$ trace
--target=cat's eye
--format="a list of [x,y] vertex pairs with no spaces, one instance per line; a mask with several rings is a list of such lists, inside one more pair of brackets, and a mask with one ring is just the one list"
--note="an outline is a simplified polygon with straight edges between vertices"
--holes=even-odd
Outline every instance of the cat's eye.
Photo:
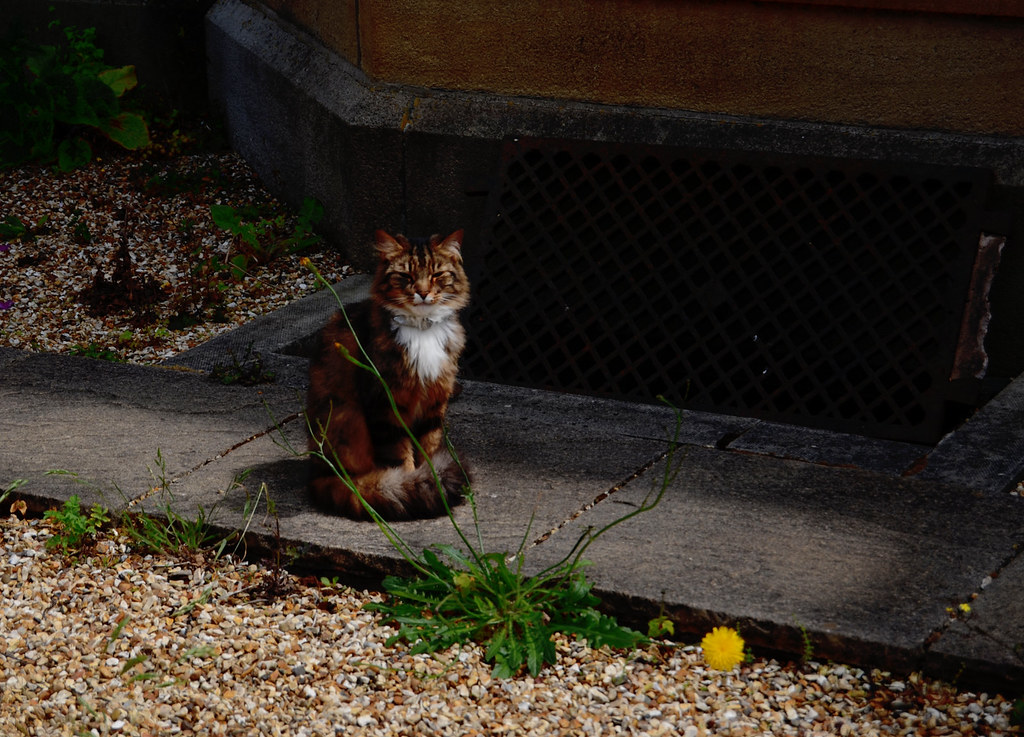
[[388,278],[392,285],[400,288],[405,287],[412,283],[412,278],[408,273],[402,272],[389,272]]
[[436,272],[432,275],[432,279],[436,282],[443,283],[451,283],[454,277],[453,272],[449,271],[440,271]]

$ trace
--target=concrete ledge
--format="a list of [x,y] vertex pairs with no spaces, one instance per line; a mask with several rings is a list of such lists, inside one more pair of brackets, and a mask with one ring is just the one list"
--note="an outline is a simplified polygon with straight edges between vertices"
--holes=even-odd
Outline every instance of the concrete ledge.
[[983,406],[957,430],[944,438],[928,456],[918,476],[923,479],[936,480],[990,493],[1004,493],[1011,490],[1024,474],[1024,376],[1019,376],[996,396]]
[[347,304],[366,299],[371,277],[363,275],[351,277],[335,285],[334,292],[324,289],[218,336],[190,350],[168,359],[162,365],[208,372],[219,365],[229,367],[236,361],[243,362],[255,359],[257,354],[266,368],[275,372],[275,384],[303,388],[307,385],[308,350],[316,333],[338,308],[338,299]]

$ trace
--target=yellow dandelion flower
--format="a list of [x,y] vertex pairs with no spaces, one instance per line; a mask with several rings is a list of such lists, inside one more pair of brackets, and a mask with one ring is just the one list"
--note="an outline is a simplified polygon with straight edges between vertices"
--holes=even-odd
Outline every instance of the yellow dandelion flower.
[[959,609],[964,613],[970,613],[971,611],[971,606],[967,603],[962,603],[959,605]]
[[311,260],[307,257],[303,256],[305,257],[300,258],[300,265],[305,268],[310,268],[312,264]]
[[705,659],[712,668],[725,671],[731,670],[744,659],[744,641],[736,630],[728,627],[716,627],[705,636],[701,643]]

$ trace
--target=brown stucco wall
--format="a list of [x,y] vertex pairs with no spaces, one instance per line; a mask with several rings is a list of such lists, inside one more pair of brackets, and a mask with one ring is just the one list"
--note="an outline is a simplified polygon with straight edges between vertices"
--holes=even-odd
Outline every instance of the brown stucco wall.
[[[542,0],[265,0],[267,5],[304,26],[375,80],[430,87],[680,109],[747,116],[1005,135],[1024,135],[1024,91],[1015,81],[1024,78],[1024,19],[1014,16],[835,6],[833,2],[810,4],[737,0],[568,0],[556,3]],[[978,1],[991,12],[999,12],[1000,3]]]
[[265,5],[310,33],[327,46],[354,64],[359,65],[359,25],[358,0],[259,0]]

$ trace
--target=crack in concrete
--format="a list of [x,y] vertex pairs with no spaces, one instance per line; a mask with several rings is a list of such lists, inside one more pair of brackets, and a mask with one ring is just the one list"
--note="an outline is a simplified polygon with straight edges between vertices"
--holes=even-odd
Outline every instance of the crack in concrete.
[[528,544],[525,549],[536,547],[549,539],[558,532],[590,510],[642,476],[655,465],[666,458],[672,453],[671,448],[659,454],[634,471],[628,476],[615,484],[607,490],[600,493],[592,500],[581,507],[567,518]]
[[[937,627],[925,638],[922,649],[926,653],[932,649],[952,627],[954,622],[960,622],[971,631],[988,639],[1003,648],[1024,665],[1024,643],[1010,644],[1001,640],[980,626],[971,623],[969,619],[955,616],[942,623]],[[992,580],[999,578],[1003,571],[1024,553],[1024,546],[1020,543],[1014,543],[1014,550],[986,577]],[[980,600],[985,594],[987,587],[983,581],[965,603],[972,604]]]
[[131,499],[125,507],[125,511],[131,509],[162,490],[176,484],[210,464],[225,457],[231,453],[252,442],[268,435],[302,416],[303,412],[297,410],[281,420],[277,420],[270,426],[250,435],[217,454],[204,460],[190,468],[176,475],[172,478],[154,486],[137,496]]

